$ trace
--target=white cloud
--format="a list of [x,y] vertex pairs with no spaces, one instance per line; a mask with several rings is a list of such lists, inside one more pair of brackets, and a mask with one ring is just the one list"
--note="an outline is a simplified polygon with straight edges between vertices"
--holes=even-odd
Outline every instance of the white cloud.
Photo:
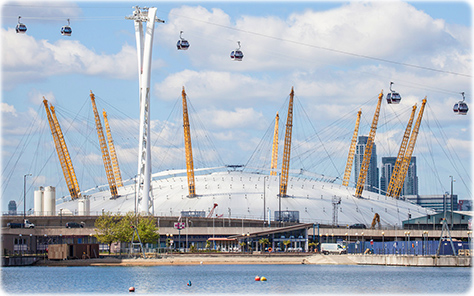
[[211,125],[215,128],[228,129],[238,128],[239,129],[243,128],[262,129],[266,128],[268,124],[265,119],[262,113],[256,111],[252,108],[237,108],[233,111],[221,110],[208,110],[201,112],[201,117],[210,123],[206,125]]
[[[156,28],[161,32],[166,43],[176,42],[178,31],[183,30],[191,44],[190,50],[194,51],[189,57],[195,66],[220,70],[229,69],[236,71],[282,69],[311,69],[328,65],[340,65],[346,67],[351,64],[371,61],[354,55],[367,56],[399,62],[408,62],[446,69],[462,66],[462,62],[469,54],[468,50],[463,49],[463,44],[470,43],[469,30],[456,30],[441,20],[434,19],[425,13],[404,2],[399,1],[387,2],[353,2],[327,11],[316,11],[308,9],[303,12],[293,13],[286,20],[273,16],[252,16],[244,15],[232,22],[229,16],[219,9],[209,11],[199,6],[195,7],[184,6],[170,11],[168,23]],[[240,63],[231,61],[228,54],[237,46],[236,41],[241,41],[244,58]],[[440,59],[448,53],[450,58],[440,63]],[[336,50],[355,54],[353,55],[341,54]]]
[[110,55],[104,54],[99,54],[83,45],[77,40],[60,40],[54,43],[44,40],[37,40],[33,37],[28,35],[16,34],[14,28],[6,30],[1,28],[2,44],[3,84],[4,88],[11,88],[20,83],[40,80],[50,76],[77,73],[88,75],[102,75],[108,77],[119,79],[132,79],[136,78],[137,69],[136,54],[136,49],[128,44],[123,45],[121,51],[115,54]]
[[17,117],[18,116],[14,106],[6,103],[2,103],[0,104],[1,108],[1,112],[4,113],[8,113],[15,117]]
[[43,101],[43,99],[47,99],[48,103],[55,104],[56,100],[53,92],[52,91],[46,92],[38,90],[34,88],[32,88],[28,93],[29,102],[36,106],[41,105],[42,105]]

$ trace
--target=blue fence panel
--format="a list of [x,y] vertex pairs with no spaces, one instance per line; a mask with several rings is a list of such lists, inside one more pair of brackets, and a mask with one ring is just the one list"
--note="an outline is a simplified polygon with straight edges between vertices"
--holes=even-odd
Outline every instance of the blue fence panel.
[[[417,255],[436,255],[439,244],[439,240],[423,241],[395,241],[375,242],[371,243],[370,241],[350,243],[346,247],[349,254],[363,254],[367,249],[371,250],[375,254]],[[449,241],[442,241],[440,251],[440,255],[452,255],[452,249]],[[469,242],[453,242],[454,247],[457,255],[460,249],[469,249]]]

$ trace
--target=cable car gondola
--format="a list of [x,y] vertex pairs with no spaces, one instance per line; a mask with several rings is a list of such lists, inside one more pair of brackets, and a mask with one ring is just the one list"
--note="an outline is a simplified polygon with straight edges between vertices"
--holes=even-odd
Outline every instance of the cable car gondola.
[[21,16],[19,16],[18,19],[18,23],[15,30],[16,30],[16,33],[20,33],[22,34],[26,33],[27,29],[26,25],[24,25],[24,24],[20,22]]
[[399,104],[401,100],[401,95],[393,90],[392,89],[392,84],[395,84],[392,82],[390,82],[390,92],[387,94],[386,99],[388,104]]
[[67,19],[68,23],[68,25],[67,26],[63,26],[61,29],[61,35],[67,36],[71,36],[72,32],[72,30],[70,26],[70,19]]
[[243,54],[241,50],[240,52],[241,45],[239,40],[238,43],[239,47],[234,51],[231,52],[230,56],[232,60],[237,61],[242,61],[244,55]]
[[458,115],[466,115],[469,109],[467,104],[464,102],[465,98],[464,96],[464,92],[462,92],[461,95],[463,96],[463,100],[456,103],[453,108],[454,113]]
[[181,35],[182,35],[183,31],[180,31],[180,40],[178,40],[177,45],[177,49],[180,50],[186,50],[188,49],[190,45],[188,41],[184,39],[183,39]]

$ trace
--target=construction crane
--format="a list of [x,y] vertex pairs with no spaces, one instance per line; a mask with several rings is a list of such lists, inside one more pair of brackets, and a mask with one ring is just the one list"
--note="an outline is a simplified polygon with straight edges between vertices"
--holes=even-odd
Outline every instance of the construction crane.
[[111,163],[110,156],[108,150],[106,141],[104,135],[102,126],[95,102],[95,97],[91,90],[90,96],[95,117],[96,128],[99,141],[105,170],[112,198],[117,198],[118,194],[114,176]]
[[379,95],[378,99],[378,103],[374,115],[369,135],[364,153],[363,161],[361,167],[358,179],[356,190],[355,197],[360,198],[362,194],[364,187],[368,169],[370,162],[372,151],[373,146],[375,139],[376,132],[380,111],[381,104],[383,96],[383,90]]
[[350,148],[347,161],[344,175],[342,185],[344,186],[348,186],[349,184],[350,177],[354,158],[356,148],[358,133],[361,115],[361,110],[359,110],[357,116],[357,118],[354,130]]
[[402,163],[400,172],[394,190],[393,197],[398,198],[402,189],[408,169],[414,149],[416,142],[420,126],[424,111],[427,100],[426,97],[422,100],[422,104],[416,121],[411,134],[409,143]]
[[81,195],[79,187],[70,156],[65,142],[63,134],[56,116],[54,107],[51,104],[51,107],[48,106],[48,102],[43,96],[43,103],[45,107],[46,112],[52,135],[54,140],[55,146],[61,166],[67,185],[70,195],[73,200],[81,197]]
[[105,124],[106,129],[107,139],[110,156],[113,169],[113,173],[115,181],[117,187],[122,187],[123,185],[120,168],[119,166],[118,159],[116,153],[115,147],[112,136],[108,119],[107,114],[105,110],[103,110],[104,126]]
[[271,170],[270,175],[276,175],[277,173],[276,171],[278,163],[278,140],[279,120],[279,116],[278,111],[275,118],[275,123],[273,141],[272,151]]
[[393,192],[397,181],[401,166],[403,160],[406,152],[406,148],[408,143],[415,114],[415,112],[417,108],[416,104],[412,107],[412,112],[404,134],[400,148],[397,157],[394,168],[393,168],[388,188],[386,194],[386,196],[393,196]]
[[374,229],[378,222],[379,228],[380,226],[380,217],[378,213],[375,213],[373,220],[372,219],[371,229]]
[[292,86],[290,94],[289,106],[288,110],[286,127],[284,147],[283,160],[282,165],[282,169],[280,181],[280,187],[279,196],[284,198],[287,194],[288,177],[289,171],[290,160],[291,144],[292,129],[293,113],[293,105],[294,91]]
[[184,138],[185,142],[186,163],[187,173],[188,187],[189,193],[188,197],[196,197],[195,188],[195,184],[194,171],[193,160],[192,149],[190,129],[189,119],[187,106],[186,95],[184,87],[183,86],[182,93],[183,115]]
[[211,218],[213,214],[215,209],[218,205],[219,204],[215,203],[214,202],[213,207],[210,211],[207,217],[205,218]]

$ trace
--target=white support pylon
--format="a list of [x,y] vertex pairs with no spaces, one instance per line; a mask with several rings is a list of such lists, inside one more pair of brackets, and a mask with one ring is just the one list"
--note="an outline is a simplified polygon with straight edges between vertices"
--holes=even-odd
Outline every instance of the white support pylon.
[[[147,215],[153,215],[153,200],[150,195],[151,171],[151,150],[150,127],[150,83],[153,39],[155,22],[165,22],[156,18],[156,8],[153,7],[149,8],[146,7],[142,8],[136,6],[132,16],[126,18],[134,21],[136,35],[139,77],[140,116],[139,134],[138,171],[136,181],[137,185],[136,194],[136,212]],[[146,29],[144,33],[142,22],[146,22]]]

